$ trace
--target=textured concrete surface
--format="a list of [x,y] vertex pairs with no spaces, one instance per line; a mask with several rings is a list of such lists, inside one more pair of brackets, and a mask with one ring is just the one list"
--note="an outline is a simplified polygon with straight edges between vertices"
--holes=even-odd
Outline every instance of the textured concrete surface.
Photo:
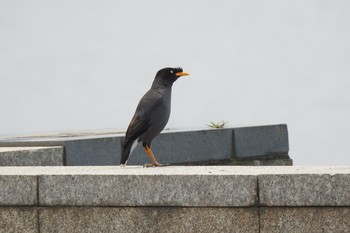
[[303,174],[259,175],[259,199],[261,205],[272,206],[350,206],[350,173],[346,174]]
[[171,166],[147,168],[140,166],[128,166],[124,167],[116,166],[68,166],[62,167],[58,166],[42,167],[38,166],[32,167],[1,167],[0,172],[0,176],[15,175],[204,175],[208,174],[227,175],[309,175],[318,175],[327,174],[331,175],[338,174],[343,174],[345,175],[350,174],[350,166],[264,166],[260,167],[252,166]]
[[310,208],[260,208],[260,233],[300,232],[317,233],[323,232],[332,233],[346,233],[350,232],[350,207],[314,207]]
[[31,233],[35,233],[39,232],[38,225],[38,214],[36,209],[34,208],[22,208],[0,207],[0,233],[11,233],[11,232],[15,233],[20,232]]
[[[257,190],[256,177],[251,175],[242,175],[228,174],[220,176],[219,173],[214,170],[205,174],[198,172],[191,174],[187,174],[175,175],[171,173],[157,174],[145,174],[146,169],[141,169],[134,174],[102,175],[85,175],[81,174],[73,175],[45,175],[39,176],[39,195],[40,205],[49,206],[57,205],[86,206],[251,206],[256,204]],[[150,168],[150,170],[155,170],[158,168]],[[173,170],[169,167],[169,171]]]
[[65,141],[66,159],[66,166],[85,166],[94,165],[98,166],[109,165],[115,165],[119,164],[120,160],[120,145],[121,137],[107,137],[103,138],[93,138],[87,139],[71,140]]
[[132,208],[128,207],[120,208],[101,208],[97,207],[83,208],[75,207],[77,208],[47,208],[40,210],[40,232],[54,233],[65,232],[121,232],[126,233],[143,232],[176,233],[181,232],[185,233],[190,232],[216,232],[220,233],[225,232],[250,233],[259,232],[258,212],[257,208],[179,208],[157,207],[150,207]]
[[276,125],[260,126],[250,127],[234,128],[233,131],[234,138],[233,142],[234,152],[234,157],[240,158],[261,156],[276,155],[288,155],[289,147],[287,125],[284,124],[280,125]]
[[[124,168],[117,166],[66,167],[62,166],[38,167],[0,167],[0,232],[53,232],[260,232],[312,232],[350,232],[350,220],[349,185],[350,167],[285,167],[213,166],[174,166],[154,168],[144,168],[140,166],[128,166]],[[272,207],[264,207],[268,202]],[[290,207],[290,203],[298,207]]]
[[63,166],[64,160],[64,150],[62,146],[56,146],[54,147],[0,147],[0,166]]
[[[257,203],[257,194],[261,205],[274,206],[350,206],[349,195],[349,187],[350,167],[260,167],[238,166],[174,166],[154,168],[144,168],[140,166],[110,166],[100,167],[96,166],[84,167],[1,167],[0,172],[0,205],[31,205],[37,203],[37,187],[39,191],[40,205],[69,205],[118,206],[152,205],[189,206],[250,206]],[[39,186],[36,185],[38,175]],[[259,194],[256,192],[259,184]]]
[[0,206],[19,205],[32,205],[37,204],[37,176],[28,175],[0,175]]

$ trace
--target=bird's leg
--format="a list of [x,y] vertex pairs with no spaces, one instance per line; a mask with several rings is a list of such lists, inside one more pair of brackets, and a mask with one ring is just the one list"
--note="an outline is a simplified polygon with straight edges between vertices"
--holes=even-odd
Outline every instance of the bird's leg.
[[144,150],[151,160],[152,162],[152,164],[147,164],[143,165],[146,167],[157,166],[163,166],[157,162],[153,153],[151,149],[146,145],[142,148],[144,148]]

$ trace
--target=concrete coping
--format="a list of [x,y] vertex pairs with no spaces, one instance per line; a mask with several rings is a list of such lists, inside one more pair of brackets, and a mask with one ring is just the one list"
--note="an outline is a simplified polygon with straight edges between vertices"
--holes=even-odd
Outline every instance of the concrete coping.
[[144,168],[140,166],[130,166],[124,167],[114,166],[92,167],[0,167],[0,206],[18,205],[55,206],[172,206],[195,207],[238,207],[261,206],[350,206],[350,167],[288,167],[210,166],[174,166],[155,168]]
[[72,166],[66,167],[54,166],[14,167],[0,167],[0,175],[78,175],[226,175],[287,175],[293,175],[302,174],[306,175],[317,174],[328,174],[332,175],[337,174],[350,174],[350,166],[263,166],[259,167],[253,166],[176,166],[154,167],[148,167],[128,165],[124,167],[118,166]]

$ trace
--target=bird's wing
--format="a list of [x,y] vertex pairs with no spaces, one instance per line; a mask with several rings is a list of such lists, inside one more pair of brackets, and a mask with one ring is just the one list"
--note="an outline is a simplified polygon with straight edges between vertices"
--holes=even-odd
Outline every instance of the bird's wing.
[[132,148],[135,143],[135,140],[148,129],[149,125],[149,121],[137,112],[136,112],[127,130],[125,138],[122,144],[121,160],[121,164],[126,164],[127,161],[130,153],[132,152]]
[[138,105],[135,113],[128,127],[123,145],[124,146],[131,142],[135,140],[146,131],[150,127],[152,123],[151,118],[152,113],[154,112],[154,108],[160,104],[161,104],[163,100],[160,96],[158,92],[155,92],[150,90],[143,96]]
[[150,124],[150,122],[148,118],[139,114],[136,113],[133,118],[127,130],[125,138],[123,145],[125,145],[132,141],[136,140],[137,138],[149,128]]

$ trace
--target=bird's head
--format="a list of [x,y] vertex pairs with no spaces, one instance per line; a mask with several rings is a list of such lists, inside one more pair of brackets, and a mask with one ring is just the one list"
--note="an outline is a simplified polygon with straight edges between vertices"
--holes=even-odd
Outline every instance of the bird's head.
[[169,68],[164,68],[158,71],[155,78],[154,84],[161,85],[170,86],[180,77],[190,75],[187,73],[182,71],[184,70],[180,67],[173,68],[167,67]]

